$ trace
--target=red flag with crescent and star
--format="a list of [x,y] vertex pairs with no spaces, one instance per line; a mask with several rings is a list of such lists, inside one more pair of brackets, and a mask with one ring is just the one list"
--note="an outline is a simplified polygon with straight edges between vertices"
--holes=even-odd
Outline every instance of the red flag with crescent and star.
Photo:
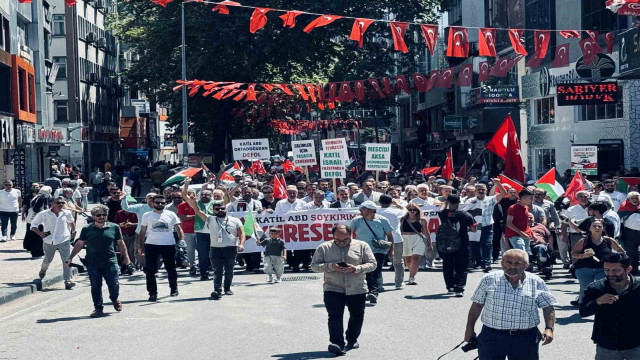
[[595,61],[597,53],[601,53],[602,51],[601,47],[598,45],[597,41],[591,38],[587,38],[580,41],[580,48],[583,55],[583,61],[585,65],[590,65]]
[[497,57],[495,45],[496,33],[496,29],[492,28],[480,28],[478,31],[478,40],[479,56],[486,56]]
[[462,66],[459,73],[458,74],[457,82],[457,86],[462,87],[464,86],[467,87],[472,85],[473,69],[473,64],[467,64],[469,65]]
[[559,31],[559,35],[567,39],[574,38],[580,38],[580,34],[578,31],[574,30],[562,30],[564,31]]
[[422,34],[425,40],[426,45],[431,55],[433,56],[435,48],[437,43],[438,33],[438,29],[437,25],[420,25]]
[[365,100],[365,81],[363,80],[359,80],[354,82],[354,90],[355,96],[358,101],[362,101]]
[[349,39],[359,42],[358,43],[358,47],[361,48],[363,47],[363,41],[364,37],[363,36],[366,31],[370,25],[374,22],[374,20],[368,19],[359,18],[354,21]]
[[517,54],[526,55],[524,56],[528,55],[528,54],[524,46],[523,40],[524,30],[518,29],[509,29],[508,32],[511,43],[514,50]]
[[368,79],[369,84],[372,86],[377,93],[380,98],[385,98],[386,96],[383,92],[379,84],[378,80],[374,78],[369,78],[371,79]]
[[405,33],[409,23],[404,22],[400,22],[390,21],[390,28],[391,28],[394,45],[394,50],[399,51],[406,53],[409,51],[407,46],[404,40]]
[[296,17],[303,13],[303,12],[295,10],[291,11],[287,11],[284,15],[279,16],[283,21],[283,27],[285,27],[294,28],[296,24]]
[[404,91],[407,95],[411,94],[406,78],[404,75],[399,75],[394,78],[396,83],[397,93],[400,94],[400,91]]
[[547,53],[550,40],[550,30],[535,30],[534,34],[535,56],[540,59],[544,59]]
[[557,68],[569,66],[570,61],[569,56],[569,45],[567,42],[566,44],[558,45],[556,48],[555,57],[552,63],[552,68]]
[[609,32],[609,33],[601,35],[604,39],[604,40],[607,45],[607,53],[610,54],[612,53],[613,49],[614,42],[615,38],[615,32]]
[[515,63],[512,64],[512,62],[508,55],[498,59],[491,68],[489,75],[495,77],[506,77],[512,66],[509,65],[515,65]]
[[429,74],[429,78],[428,78],[426,91],[428,91],[432,90],[435,86],[439,78],[439,71],[437,70],[432,70]]
[[484,61],[479,63],[479,69],[478,82],[484,82],[490,79],[490,67],[488,61]]
[[455,73],[455,67],[451,67],[442,71],[439,76],[436,83],[436,88],[446,88],[444,89],[451,88],[453,85],[453,80]]
[[342,16],[332,15],[321,15],[315,19],[310,23],[303,29],[303,32],[308,33],[310,33],[313,29],[331,24],[334,21],[342,18]]
[[448,57],[461,57],[466,58],[469,54],[469,43],[467,29],[464,27],[450,26],[449,31],[447,53],[446,53]]
[[265,26],[267,22],[267,18],[265,14],[273,9],[267,8],[255,8],[253,13],[250,19],[250,33],[254,33]]
[[412,78],[415,88],[420,92],[425,92],[427,91],[427,87],[428,79],[423,75],[419,73],[414,73],[412,74]]

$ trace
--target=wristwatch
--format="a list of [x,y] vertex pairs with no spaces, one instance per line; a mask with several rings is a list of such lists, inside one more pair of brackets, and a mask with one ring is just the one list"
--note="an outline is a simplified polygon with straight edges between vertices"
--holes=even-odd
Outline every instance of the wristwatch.
[[549,329],[548,330],[554,331],[554,328],[552,327],[546,326],[545,329],[545,330]]

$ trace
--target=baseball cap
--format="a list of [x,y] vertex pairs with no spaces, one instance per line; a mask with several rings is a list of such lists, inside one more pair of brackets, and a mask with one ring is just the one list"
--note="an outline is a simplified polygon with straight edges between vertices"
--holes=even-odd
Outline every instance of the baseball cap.
[[364,201],[359,207],[359,209],[366,208],[371,210],[375,210],[378,208],[374,202],[372,201]]

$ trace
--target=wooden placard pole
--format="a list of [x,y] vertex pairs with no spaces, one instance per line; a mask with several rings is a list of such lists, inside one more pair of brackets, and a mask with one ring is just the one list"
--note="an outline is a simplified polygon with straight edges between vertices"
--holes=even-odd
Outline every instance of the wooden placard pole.
[[309,168],[308,166],[304,166],[306,178],[308,183],[310,181],[309,174]]

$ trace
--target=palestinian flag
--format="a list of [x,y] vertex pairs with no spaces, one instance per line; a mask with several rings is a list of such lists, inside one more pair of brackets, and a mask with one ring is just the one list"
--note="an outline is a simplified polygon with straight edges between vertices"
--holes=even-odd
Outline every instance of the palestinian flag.
[[187,177],[191,177],[192,178],[196,175],[201,171],[202,171],[202,168],[187,168],[177,173],[166,180],[161,186],[162,187],[170,186],[170,185],[182,183]]
[[623,193],[627,193],[629,192],[628,188],[631,186],[640,186],[640,177],[620,177],[618,181],[618,183],[617,190]]
[[544,189],[547,193],[551,200],[555,202],[558,198],[564,194],[565,190],[556,179],[556,171],[555,167],[551,169],[536,182],[535,186],[539,188]]

